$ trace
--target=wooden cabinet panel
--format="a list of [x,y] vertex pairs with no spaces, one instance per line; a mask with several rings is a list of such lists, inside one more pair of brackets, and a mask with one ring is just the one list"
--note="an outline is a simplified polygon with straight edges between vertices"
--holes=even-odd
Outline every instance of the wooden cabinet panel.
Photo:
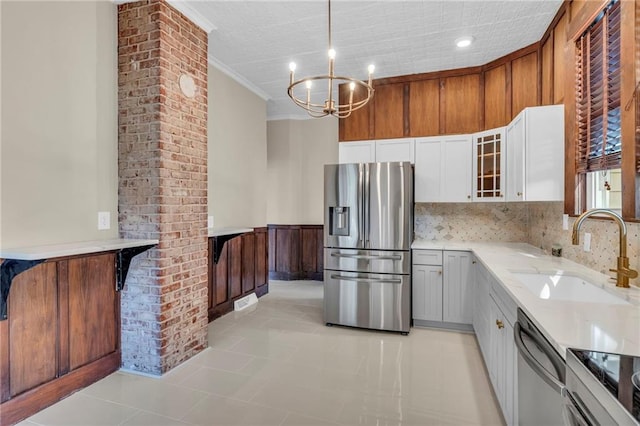
[[507,116],[507,90],[506,65],[501,65],[485,72],[484,77],[484,115],[485,119],[484,128],[491,128],[503,126],[508,123],[510,117]]
[[56,263],[44,263],[35,267],[28,272],[18,275],[13,281],[8,302],[8,338],[2,339],[1,343],[9,343],[8,353],[9,395],[12,397],[46,382],[53,380],[57,374],[57,323],[58,322]]
[[538,105],[538,68],[537,53],[533,52],[525,56],[516,59],[512,61],[512,74],[511,78],[512,84],[512,115],[512,119],[526,107]]
[[242,292],[245,294],[255,290],[255,237],[253,233],[248,233],[241,236],[242,242]]
[[439,83],[439,79],[431,79],[411,82],[409,87],[409,120],[410,136],[424,136],[437,135],[440,133],[439,124],[440,88]]
[[543,45],[541,50],[542,52],[542,76],[541,76],[542,94],[541,105],[549,105],[553,104],[554,90],[554,53],[553,49],[554,43],[553,32],[551,35]]
[[72,259],[68,260],[69,309],[69,345],[70,369],[72,370],[113,352],[118,349],[118,338],[119,331],[116,326],[119,306],[119,295],[115,290],[115,255],[112,253]]
[[567,45],[566,40],[566,36],[567,14],[565,13],[559,21],[553,31],[553,65],[553,103],[558,104],[563,103],[565,96],[565,58]]
[[472,74],[463,76],[445,78],[443,89],[444,103],[444,119],[445,125],[444,134],[451,134],[472,133],[482,129],[480,110],[480,74]]
[[[348,141],[372,139],[374,136],[372,131],[373,125],[371,118],[375,101],[378,96],[377,91],[374,95],[373,100],[363,107],[355,111],[347,118],[339,120],[339,139],[342,141]],[[348,85],[340,85],[340,102],[345,104],[348,100]],[[360,86],[356,86],[354,97],[360,96],[365,90]]]
[[313,229],[307,229],[303,228],[301,231],[302,233],[301,238],[302,236],[302,271],[315,271],[317,263],[317,252],[316,248],[317,244],[317,240],[316,231]]
[[397,84],[389,84],[376,87],[374,110],[374,138],[378,139],[395,138],[404,136],[404,82]]

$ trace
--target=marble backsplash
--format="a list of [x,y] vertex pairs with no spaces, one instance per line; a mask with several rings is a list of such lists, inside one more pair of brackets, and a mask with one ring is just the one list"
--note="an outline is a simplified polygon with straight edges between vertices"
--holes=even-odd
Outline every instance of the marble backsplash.
[[[562,230],[563,202],[537,202],[535,203],[417,203],[415,209],[415,238],[423,240],[506,242],[526,242],[541,249],[550,254],[552,245],[557,244],[562,247],[564,257],[603,273],[610,275],[609,269],[616,266],[619,246],[618,225],[609,220],[587,219],[581,230],[581,244],[586,231],[592,234],[591,252],[583,252],[582,245],[576,246],[571,245],[571,228],[576,218],[569,218],[569,230]],[[630,265],[633,269],[640,270],[640,223],[627,223],[628,232],[627,249]],[[640,285],[640,279],[633,279],[632,284]]]
[[527,206],[522,203],[416,203],[415,208],[415,223],[414,230],[416,239],[427,240],[480,241],[500,242],[518,242],[527,241],[528,233],[527,225],[528,219]]
[[[619,236],[618,225],[610,220],[588,219],[584,222],[580,232],[580,245],[572,246],[571,239],[572,233],[571,229],[576,218],[569,218],[569,230],[562,230],[563,202],[550,202],[546,203],[528,203],[528,210],[529,214],[528,223],[529,233],[527,242],[550,254],[553,243],[562,246],[562,256],[608,275],[613,275],[608,269],[616,267],[619,248]],[[630,260],[630,267],[640,271],[640,223],[627,223],[627,254]],[[585,232],[591,233],[591,251],[585,253],[582,249]],[[640,282],[639,278],[630,281],[638,286]]]

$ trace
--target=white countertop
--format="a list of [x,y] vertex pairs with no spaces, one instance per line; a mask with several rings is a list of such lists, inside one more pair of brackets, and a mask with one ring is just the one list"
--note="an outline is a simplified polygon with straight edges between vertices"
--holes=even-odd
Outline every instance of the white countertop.
[[208,228],[208,237],[213,237],[234,234],[238,234],[250,232],[253,232],[254,228],[234,227],[215,227],[211,228]]
[[[632,284],[632,288],[628,289],[617,288],[610,277],[564,258],[553,257],[530,245],[522,243],[490,243],[468,242],[416,241],[412,244],[412,249],[428,249],[473,251],[476,257],[504,287],[518,305],[541,330],[559,353],[564,357],[567,347],[640,356],[640,288]],[[544,300],[537,297],[522,285],[511,272],[553,272],[558,271],[579,276],[629,301],[630,305],[611,305],[595,303]]]
[[58,244],[12,248],[6,248],[0,249],[0,258],[5,259],[28,260],[37,260],[76,255],[101,252],[158,244],[159,240],[127,239],[110,239],[108,240],[98,240]]

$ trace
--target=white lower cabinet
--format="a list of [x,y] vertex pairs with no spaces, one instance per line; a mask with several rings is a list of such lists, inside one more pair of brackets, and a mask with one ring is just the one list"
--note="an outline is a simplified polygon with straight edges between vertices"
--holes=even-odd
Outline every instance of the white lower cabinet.
[[515,346],[513,326],[516,318],[516,304],[482,265],[478,265],[477,274],[474,316],[473,320],[474,328],[496,396],[507,424],[514,425],[518,424],[517,409],[517,350]]
[[473,298],[471,292],[474,280],[473,255],[469,252],[461,251],[413,250],[412,303],[414,324],[419,325],[438,325],[423,322],[436,322],[445,327],[449,326],[455,328],[470,329],[473,318]]

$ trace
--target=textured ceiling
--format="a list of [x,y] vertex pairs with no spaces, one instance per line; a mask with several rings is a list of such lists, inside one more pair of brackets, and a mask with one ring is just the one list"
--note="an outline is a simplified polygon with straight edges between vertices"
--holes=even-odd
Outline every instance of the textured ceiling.
[[[481,65],[539,40],[561,5],[562,0],[457,1],[453,0],[408,1],[400,0],[373,1],[333,0],[332,4],[332,34],[336,57],[336,74],[366,79],[367,65],[372,62],[376,67],[374,78],[394,76]],[[226,1],[220,0],[188,1],[180,2],[216,27],[209,34],[209,55],[213,62],[267,99],[268,119],[306,117],[306,113],[289,99],[286,92],[288,84],[288,63],[297,62],[296,78],[327,73],[327,1]],[[470,35],[475,38],[473,45],[465,49],[456,48],[454,42],[457,38]]]

